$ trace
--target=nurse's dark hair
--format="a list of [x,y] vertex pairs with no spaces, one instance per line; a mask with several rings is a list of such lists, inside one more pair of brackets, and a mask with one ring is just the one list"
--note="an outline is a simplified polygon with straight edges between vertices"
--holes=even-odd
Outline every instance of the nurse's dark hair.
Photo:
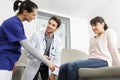
[[24,10],[27,10],[29,13],[34,11],[32,10],[34,9],[38,9],[38,6],[33,2],[29,0],[22,1],[18,0],[16,0],[14,3],[13,10],[16,11],[18,10],[18,13],[16,14],[22,14]]
[[61,21],[58,17],[54,16],[53,16],[48,20],[51,21],[49,20],[53,20],[57,23],[57,27],[58,29],[61,24]]
[[93,25],[95,25],[96,27],[97,23],[104,23],[105,25],[104,26],[104,30],[107,30],[108,28],[108,27],[103,18],[104,17],[98,16],[96,17],[94,17],[94,18],[90,20],[90,24]]

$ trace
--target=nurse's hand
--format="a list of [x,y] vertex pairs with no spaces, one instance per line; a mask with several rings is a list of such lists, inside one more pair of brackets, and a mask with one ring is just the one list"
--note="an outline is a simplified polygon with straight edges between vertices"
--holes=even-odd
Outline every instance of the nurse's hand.
[[48,65],[48,66],[52,72],[53,70],[54,72],[55,68],[59,68],[59,67],[50,62]]
[[16,69],[16,65],[14,65],[13,69],[13,73],[15,73]]

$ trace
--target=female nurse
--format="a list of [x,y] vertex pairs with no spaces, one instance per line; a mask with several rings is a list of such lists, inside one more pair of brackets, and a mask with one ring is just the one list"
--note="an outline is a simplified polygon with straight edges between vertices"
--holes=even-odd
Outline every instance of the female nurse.
[[14,3],[14,8],[13,6],[14,11],[15,11],[19,10],[18,11],[16,15],[11,17],[7,19],[1,24],[0,29],[0,80],[10,80],[12,79],[12,75],[13,71],[12,71],[16,62],[17,62],[21,54],[21,47],[23,46],[27,52],[28,52],[36,58],[44,63],[53,71],[57,66],[56,66],[50,62],[44,57],[41,55],[40,54],[30,43],[27,39],[25,34],[23,24],[22,22],[26,21],[29,22],[33,20],[37,14],[38,6],[36,4],[29,0],[22,1],[16,0]]

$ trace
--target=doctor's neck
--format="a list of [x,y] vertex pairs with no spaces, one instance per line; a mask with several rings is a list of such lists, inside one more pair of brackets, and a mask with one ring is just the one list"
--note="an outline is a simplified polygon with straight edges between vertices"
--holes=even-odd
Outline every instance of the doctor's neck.
[[47,33],[46,31],[45,35],[49,38],[52,38],[54,35],[54,33]]

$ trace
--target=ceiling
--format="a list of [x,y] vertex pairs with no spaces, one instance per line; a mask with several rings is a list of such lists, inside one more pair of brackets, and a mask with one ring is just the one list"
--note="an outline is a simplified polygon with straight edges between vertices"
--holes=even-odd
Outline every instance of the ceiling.
[[[87,19],[92,16],[101,9],[107,6],[111,1],[112,0],[33,0],[39,7],[39,9],[43,9],[48,11],[57,13],[69,16],[73,16],[83,18],[87,18]],[[13,1],[15,0],[10,0]]]
[[74,16],[82,18],[88,18],[93,15],[98,11],[103,8],[107,6],[107,4],[108,4],[112,1],[110,0],[34,0],[35,3],[37,3],[40,9],[44,9],[49,11],[58,13],[70,16]]

